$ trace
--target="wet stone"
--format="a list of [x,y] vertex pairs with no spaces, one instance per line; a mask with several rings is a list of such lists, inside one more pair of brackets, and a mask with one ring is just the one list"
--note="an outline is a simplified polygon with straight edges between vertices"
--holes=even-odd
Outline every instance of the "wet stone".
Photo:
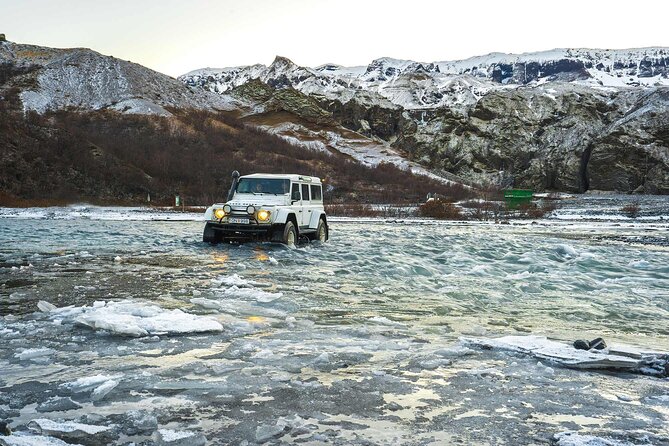
[[573,344],[574,348],[581,350],[589,350],[590,348],[590,344],[588,341],[584,340],[575,340]]

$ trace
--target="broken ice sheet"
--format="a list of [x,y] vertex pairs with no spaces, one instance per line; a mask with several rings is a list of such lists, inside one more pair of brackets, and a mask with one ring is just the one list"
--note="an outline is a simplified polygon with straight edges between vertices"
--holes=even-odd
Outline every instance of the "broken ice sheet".
[[579,369],[614,369],[652,375],[662,374],[662,370],[653,370],[652,367],[655,363],[658,356],[663,357],[669,357],[667,353],[644,354],[640,351],[629,346],[620,347],[620,351],[626,354],[617,354],[614,346],[608,351],[575,349],[572,345],[556,341],[550,340],[543,336],[531,336],[506,336],[493,339],[461,337],[460,342],[469,347],[479,347],[511,351],[527,354],[537,358],[550,361],[567,367]]
[[130,300],[123,301],[95,302],[92,306],[53,308],[47,313],[52,320],[61,320],[65,323],[71,323],[88,327],[94,330],[103,330],[115,335],[137,337],[168,334],[169,335],[210,332],[219,332],[223,330],[222,324],[210,317],[193,315],[178,309],[168,310],[148,303]]

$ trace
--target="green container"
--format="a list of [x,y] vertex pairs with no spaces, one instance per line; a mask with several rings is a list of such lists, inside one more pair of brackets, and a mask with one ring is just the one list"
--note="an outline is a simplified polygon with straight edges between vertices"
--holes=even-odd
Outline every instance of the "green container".
[[525,189],[508,189],[504,191],[504,198],[508,208],[514,209],[523,204],[529,204],[533,197],[533,191]]

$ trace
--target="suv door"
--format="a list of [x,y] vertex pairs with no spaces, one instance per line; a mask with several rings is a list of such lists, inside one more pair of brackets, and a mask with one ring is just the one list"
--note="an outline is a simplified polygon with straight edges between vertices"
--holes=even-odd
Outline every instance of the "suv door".
[[299,183],[292,183],[291,188],[291,208],[295,213],[298,227],[303,225],[303,208],[302,201],[301,188]]
[[301,184],[301,196],[302,198],[300,211],[302,216],[300,222],[300,226],[308,226],[310,222],[312,209],[310,203],[310,191],[309,184]]

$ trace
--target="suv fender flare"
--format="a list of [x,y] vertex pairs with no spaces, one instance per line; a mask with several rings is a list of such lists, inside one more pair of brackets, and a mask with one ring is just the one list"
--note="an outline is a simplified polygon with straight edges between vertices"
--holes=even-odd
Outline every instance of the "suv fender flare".
[[282,225],[284,225],[288,220],[291,213],[294,217],[294,212],[290,209],[280,209],[278,212],[273,224]]
[[327,220],[325,212],[312,212],[312,215],[309,224],[309,228],[314,229],[318,228],[318,223],[321,218],[323,219],[327,227]]

